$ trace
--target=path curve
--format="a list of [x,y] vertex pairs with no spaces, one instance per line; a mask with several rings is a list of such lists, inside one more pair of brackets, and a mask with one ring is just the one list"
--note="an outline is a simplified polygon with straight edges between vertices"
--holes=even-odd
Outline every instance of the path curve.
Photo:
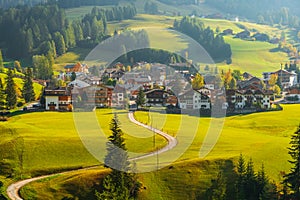
[[157,129],[144,124],[138,121],[134,118],[134,113],[129,111],[128,116],[131,122],[135,123],[135,124],[143,127],[150,130],[159,135],[163,137],[167,140],[168,144],[164,147],[156,151],[130,159],[131,160],[137,160],[142,159],[162,153],[170,150],[176,146],[178,142],[177,142],[176,138],[173,137],[168,134],[161,131]]
[[[129,112],[128,115],[128,119],[129,117],[130,121],[136,124],[152,131],[155,133],[160,135],[165,138],[168,142],[168,144],[164,147],[158,150],[138,157],[132,158],[129,160],[131,161],[143,159],[148,157],[157,155],[167,151],[173,148],[177,145],[177,139],[159,130],[139,122],[134,118],[134,116],[133,112]],[[52,175],[46,175],[28,179],[22,180],[12,184],[8,186],[7,190],[6,190],[8,197],[12,200],[23,200],[19,195],[19,190],[24,186],[29,183],[52,176],[64,174],[71,172],[87,170],[87,169],[96,168],[94,167],[89,167],[87,168],[81,169],[68,171],[60,173],[50,174]]]

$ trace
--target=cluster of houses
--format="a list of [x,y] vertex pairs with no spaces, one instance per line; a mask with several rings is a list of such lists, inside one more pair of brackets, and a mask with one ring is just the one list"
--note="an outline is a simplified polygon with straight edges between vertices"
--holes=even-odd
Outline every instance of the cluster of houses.
[[[175,70],[172,74],[167,70],[165,65],[159,64],[152,64],[151,70],[145,71],[139,71],[133,70],[130,72],[126,72],[118,67],[107,69],[102,73],[109,77],[118,80],[118,84],[114,86],[103,84],[100,77],[95,77],[87,73],[86,69],[88,69],[86,65],[76,64],[75,67],[66,66],[66,73],[74,72],[78,72],[78,77],[64,88],[48,89],[44,89],[45,105],[45,109],[53,111],[56,110],[64,110],[62,111],[72,110],[74,105],[78,106],[109,107],[125,108],[129,105],[134,107],[135,102],[137,98],[139,90],[142,86],[144,92],[146,101],[144,106],[161,106],[166,107],[170,106],[182,109],[201,110],[210,110],[218,99],[223,99],[222,109],[226,109],[230,113],[238,112],[245,110],[252,112],[271,109],[274,99],[274,95],[273,91],[265,89],[264,85],[270,78],[271,74],[277,74],[284,88],[291,88],[297,84],[297,75],[292,72],[288,72],[284,70],[279,70],[275,72],[264,72],[262,80],[248,73],[243,73],[243,80],[237,82],[237,89],[224,91],[220,88],[216,87],[216,80],[215,76],[209,75],[204,75],[205,85],[201,88],[197,90],[192,89],[186,81],[182,80],[178,80],[178,74]],[[290,90],[290,92],[296,92],[300,100],[300,91]],[[177,85],[181,85],[180,90],[176,91]]]

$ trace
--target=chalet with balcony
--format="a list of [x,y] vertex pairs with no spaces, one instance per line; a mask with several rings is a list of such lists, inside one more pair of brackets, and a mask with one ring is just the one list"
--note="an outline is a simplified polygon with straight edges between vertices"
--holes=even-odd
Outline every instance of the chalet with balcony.
[[[166,106],[172,104],[172,105],[176,105],[177,104],[177,100],[176,96],[173,95],[171,91],[169,91],[158,89],[153,89],[145,92],[146,98],[146,106]],[[173,97],[170,97],[171,96]]]
[[50,89],[46,89],[44,90],[45,104],[45,110],[52,111],[67,111],[72,109],[72,98],[70,94],[68,93],[66,89],[56,89],[52,90]]
[[278,79],[278,80],[281,84],[281,86],[285,89],[296,85],[297,83],[297,74],[294,72],[290,72],[286,70],[282,69],[279,70],[274,72],[264,72],[263,75],[263,81],[267,84],[270,79],[272,74],[273,74],[277,75]]
[[182,109],[191,109],[195,110],[202,109],[209,109],[211,108],[210,97],[207,95],[200,92],[196,90],[191,89],[186,92],[180,95],[178,99],[179,103],[179,107]]

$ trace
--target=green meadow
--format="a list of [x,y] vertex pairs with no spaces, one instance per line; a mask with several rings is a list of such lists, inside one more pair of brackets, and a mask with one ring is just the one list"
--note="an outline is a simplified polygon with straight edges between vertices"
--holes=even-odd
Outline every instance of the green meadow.
[[[280,68],[280,64],[288,61],[289,59],[286,53],[277,51],[277,44],[271,44],[267,42],[253,41],[248,41],[235,38],[232,36],[225,36],[223,39],[231,45],[232,53],[232,63],[228,65],[224,63],[215,63],[222,69],[239,69],[244,72],[245,71],[257,76],[261,76],[262,72],[277,70]],[[187,48],[189,43],[175,32],[170,31],[168,28],[172,27],[173,23],[175,19],[181,19],[177,17],[151,15],[143,14],[138,14],[134,19],[128,20],[124,20],[120,22],[113,22],[108,24],[108,29],[109,33],[113,33],[114,30],[124,29],[126,28],[135,30],[140,29],[145,29],[149,35],[150,45],[157,48],[162,48],[170,51],[179,52]],[[265,33],[271,37],[280,37],[281,30],[275,27],[246,22],[237,22],[219,19],[201,19],[205,25],[210,27],[215,30],[218,27],[222,31],[226,29],[232,29],[235,34],[244,30],[240,28],[243,26],[252,31],[252,35],[256,32]]]
[[[170,155],[180,155],[176,160],[157,171],[142,173],[138,175],[143,187],[139,195],[139,199],[193,199],[197,196],[201,196],[210,185],[210,179],[214,178],[219,170],[223,171],[227,179],[229,179],[233,170],[235,170],[234,166],[240,154],[244,155],[246,159],[252,158],[256,171],[264,164],[265,170],[269,178],[279,184],[282,179],[281,172],[289,170],[290,166],[287,160],[290,158],[287,152],[291,135],[299,124],[300,114],[300,105],[283,105],[284,110],[226,117],[218,140],[216,144],[206,157],[200,158],[199,153],[201,147],[210,127],[213,126],[214,119],[191,116],[171,115],[162,114],[157,112],[136,112],[135,116],[139,121],[149,124],[170,134],[178,139],[178,145],[170,151],[159,155],[159,165],[163,166],[169,159]],[[50,182],[44,181],[30,184],[23,189],[24,194],[48,196],[50,200],[55,195],[65,196],[70,194],[66,188],[76,185],[81,180],[86,181],[88,185],[92,182],[99,183],[101,176],[89,172],[85,174],[81,172],[76,173],[72,173],[54,177]],[[148,164],[151,160],[146,158],[143,162],[137,162],[138,168]],[[91,195],[93,192],[80,183],[80,188]],[[184,143],[192,143],[185,149]],[[46,185],[51,187],[47,189],[39,190],[39,188],[46,188]],[[103,169],[99,168],[97,173],[101,173]],[[127,144],[129,147],[131,141],[127,140]],[[198,127],[195,131],[194,127]]]
[[[276,70],[280,68],[280,63],[288,62],[289,59],[286,53],[277,51],[277,44],[271,44],[266,42],[252,41],[247,41],[233,38],[233,36],[225,36],[224,39],[231,45],[232,53],[232,62],[229,66],[225,63],[215,63],[222,69],[238,69],[244,72],[245,71],[257,76],[261,76],[262,72]],[[139,14],[132,19],[128,20],[116,21],[108,23],[108,34],[112,35],[115,30],[128,29],[137,30],[144,29],[148,32],[151,47],[163,49],[175,52],[180,52],[186,50],[189,44],[187,40],[182,38],[179,34],[168,29],[172,26],[175,19],[180,20],[180,17],[157,15]],[[243,31],[242,27],[246,27],[253,34],[256,32],[265,33],[271,37],[280,37],[282,30],[276,27],[275,27],[247,22],[238,22],[220,19],[209,19],[201,18],[201,20],[205,25],[210,27],[214,30],[218,27],[221,32],[226,29],[232,29],[236,33]],[[63,70],[63,66],[70,63],[83,62],[85,57],[92,50],[90,49],[75,48],[77,49],[71,49],[64,55],[57,58],[54,67],[55,70]],[[84,14],[89,12],[93,7],[82,7],[67,10],[67,16],[71,19],[79,18]],[[138,5],[138,11],[139,9],[141,5]]]
[[[1,160],[5,160],[5,163],[11,163],[11,167],[18,171],[22,177],[33,176],[40,174],[47,174],[56,171],[61,171],[72,168],[78,168],[101,164],[86,149],[83,145],[81,140],[78,134],[74,123],[73,114],[68,112],[37,112],[35,113],[28,113],[15,116],[10,118],[9,121],[0,123],[0,129],[1,139],[0,144]],[[145,131],[142,127],[131,125],[125,113],[119,113],[119,119],[125,135],[128,151],[143,153],[154,151],[152,144],[154,134],[150,131]],[[113,115],[111,111],[103,109],[96,112],[99,123],[106,136],[110,135],[109,123]],[[156,136],[156,143],[159,148],[166,145],[166,141],[161,136]],[[132,131],[144,138],[143,139],[135,138],[130,135]],[[22,161],[19,160],[21,155]]]

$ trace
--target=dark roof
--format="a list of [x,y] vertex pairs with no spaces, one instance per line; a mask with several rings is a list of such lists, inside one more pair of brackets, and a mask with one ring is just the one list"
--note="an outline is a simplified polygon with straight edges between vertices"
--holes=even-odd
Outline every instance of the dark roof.
[[264,95],[264,92],[260,90],[256,90],[255,89],[254,94],[263,95]]
[[247,95],[253,94],[252,90],[247,90],[247,91],[243,93]]
[[74,68],[75,65],[74,64],[72,65],[67,65],[63,68],[68,69]]

